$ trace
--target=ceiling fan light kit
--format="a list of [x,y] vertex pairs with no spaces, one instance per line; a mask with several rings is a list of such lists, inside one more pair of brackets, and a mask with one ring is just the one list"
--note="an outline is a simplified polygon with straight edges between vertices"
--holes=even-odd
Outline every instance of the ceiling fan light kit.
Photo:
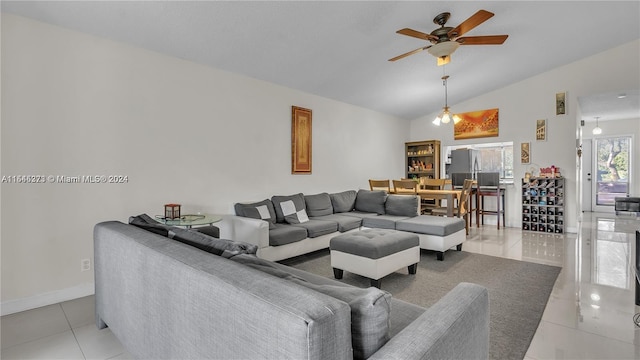
[[460,45],[460,43],[453,41],[444,41],[446,42],[441,42],[434,45],[428,48],[427,51],[432,55],[437,58],[441,58],[448,57],[456,51]]

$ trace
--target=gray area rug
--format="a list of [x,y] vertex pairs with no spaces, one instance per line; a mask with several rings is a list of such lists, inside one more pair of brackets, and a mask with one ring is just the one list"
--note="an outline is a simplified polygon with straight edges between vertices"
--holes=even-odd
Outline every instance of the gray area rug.
[[[460,282],[467,282],[479,284],[488,288],[490,303],[490,359],[523,359],[539,324],[550,294],[561,268],[554,266],[545,265],[465,252],[447,251],[444,261],[437,261],[435,252],[421,250],[421,258],[416,275],[409,275],[405,268],[383,278],[381,288],[389,292],[395,297],[427,308],[435,303]],[[281,263],[326,277],[333,278],[328,249],[286,260]],[[342,282],[361,287],[369,287],[369,279],[345,271]]]

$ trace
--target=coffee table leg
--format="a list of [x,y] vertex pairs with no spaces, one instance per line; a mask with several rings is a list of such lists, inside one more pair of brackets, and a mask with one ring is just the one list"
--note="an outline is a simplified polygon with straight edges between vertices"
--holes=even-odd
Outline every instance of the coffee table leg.
[[337,279],[342,279],[343,275],[343,270],[341,269],[333,268],[334,276]]

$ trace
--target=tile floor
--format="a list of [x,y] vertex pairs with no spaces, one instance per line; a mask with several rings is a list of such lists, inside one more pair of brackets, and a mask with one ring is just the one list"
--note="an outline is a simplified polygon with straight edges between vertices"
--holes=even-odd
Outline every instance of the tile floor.
[[[554,287],[541,322],[525,358],[530,360],[553,359],[640,359],[640,328],[633,324],[633,315],[640,312],[634,301],[635,230],[640,228],[640,218],[596,213],[585,213],[579,224],[579,234],[557,235],[525,232],[514,228],[497,230],[495,226],[473,227],[464,247],[465,251],[560,266],[564,267]],[[95,327],[93,297],[91,296],[24,312],[1,317],[1,359],[132,359],[109,329],[99,330]]]

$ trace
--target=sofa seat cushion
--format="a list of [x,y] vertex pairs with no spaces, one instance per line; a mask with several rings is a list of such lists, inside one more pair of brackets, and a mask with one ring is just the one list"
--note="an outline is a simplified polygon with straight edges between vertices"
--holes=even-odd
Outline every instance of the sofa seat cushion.
[[406,219],[410,218],[406,216],[384,215],[381,215],[373,217],[367,217],[363,218],[362,222],[364,227],[372,228],[389,229],[396,229],[396,221]]
[[387,193],[383,190],[368,190],[360,189],[357,194],[355,204],[355,210],[363,212],[371,212],[376,213],[380,215],[385,214],[385,202],[387,197]]
[[356,229],[360,227],[362,223],[362,219],[357,217],[350,216],[346,216],[342,214],[332,214],[323,216],[313,217],[312,220],[322,220],[336,222],[338,225],[338,232],[345,232],[351,230]]
[[338,230],[338,223],[334,221],[316,220],[310,220],[306,222],[299,224],[292,224],[293,227],[298,227],[306,229],[307,235],[308,237],[313,238],[324,235],[339,231]]
[[365,288],[360,288],[349,286],[329,284],[324,282],[316,283],[305,277],[298,277],[294,271],[288,271],[286,266],[279,265],[252,255],[239,255],[230,259],[272,275],[346,302],[351,307],[351,329],[353,352],[353,359],[367,359],[386,343],[389,339],[391,303],[392,297],[390,293],[373,287]]
[[330,249],[333,251],[338,251],[372,259],[379,259],[413,247],[417,247],[420,245],[418,235],[405,232],[385,229],[366,229],[361,231],[345,234],[334,237],[330,240]]
[[303,240],[307,238],[307,229],[287,224],[274,224],[274,228],[269,230],[269,246],[277,246],[284,245],[292,243]]
[[406,231],[410,232],[440,236],[446,236],[465,229],[465,222],[463,219],[455,217],[444,217],[428,215],[422,215],[398,221],[396,223],[396,230]]

